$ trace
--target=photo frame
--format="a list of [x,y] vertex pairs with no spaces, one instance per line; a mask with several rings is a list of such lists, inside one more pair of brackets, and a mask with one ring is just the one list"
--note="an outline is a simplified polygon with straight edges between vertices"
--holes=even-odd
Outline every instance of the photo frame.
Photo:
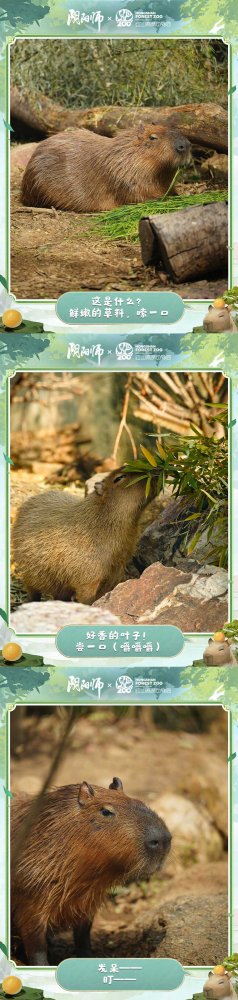
[[[237,177],[236,160],[238,47],[236,9],[233,0],[220,0],[218,9],[210,2],[167,0],[134,4],[123,10],[112,0],[104,0],[97,11],[88,0],[77,10],[64,0],[18,0],[17,12],[10,0],[3,0],[0,10],[0,221],[1,231],[0,252],[0,489],[2,514],[0,596],[0,763],[1,785],[0,797],[2,844],[0,875],[2,904],[0,919],[0,996],[18,996],[23,1000],[57,1000],[59,995],[120,991],[128,995],[156,993],[160,998],[172,990],[177,1000],[196,1000],[211,996],[237,996],[238,911],[237,834],[237,657],[238,579],[236,570],[237,536],[237,461],[238,355],[237,294],[238,279],[237,234]],[[43,629],[44,599],[31,606],[26,626],[17,627],[23,597],[10,610],[10,545],[11,483],[21,465],[21,451],[11,450],[11,387],[18,376],[37,380],[41,377],[127,377],[153,374],[157,383],[162,376],[186,378],[222,376],[228,387],[228,413],[224,431],[228,441],[228,569],[225,589],[222,555],[217,574],[214,616],[200,593],[199,623],[191,628],[178,616],[156,617],[156,600],[148,618],[137,609],[132,621],[107,606],[104,619],[96,606],[94,620],[78,619],[70,599],[63,618],[58,609],[54,623]],[[106,731],[107,712],[113,713],[113,768],[117,745],[116,725],[119,711],[132,722],[125,722],[128,745],[122,764],[131,753],[137,772],[135,784],[129,775],[129,794],[152,808],[156,791],[151,768],[151,788],[140,788],[140,756],[130,746],[130,726],[133,732],[133,714],[149,708],[147,736],[142,738],[145,761],[153,726],[153,714],[159,729],[164,711],[191,711],[218,712],[213,730],[209,723],[209,738],[199,731],[196,778],[200,778],[199,753],[207,745],[207,760],[221,757],[223,779],[226,770],[228,795],[228,832],[195,792],[192,803],[218,835],[223,865],[227,864],[228,905],[221,902],[220,916],[227,929],[226,947],[215,933],[204,962],[201,945],[182,958],[157,942],[148,953],[129,958],[127,938],[131,915],[123,908],[122,947],[113,955],[114,922],[105,924],[105,947],[101,956],[93,938],[93,953],[91,957],[64,952],[62,962],[38,965],[13,955],[10,940],[10,842],[11,816],[17,791],[37,793],[44,787],[40,780],[39,747],[35,746],[25,785],[24,752],[20,743],[13,779],[10,764],[10,737],[19,708],[25,711],[24,745],[30,747],[30,731],[43,717],[52,770],[50,784],[63,785],[62,771],[54,765],[53,727],[47,720],[76,712],[76,735],[79,740],[78,718],[89,715],[89,751],[85,751],[87,770],[75,780],[98,785],[102,778],[95,772],[100,749],[95,734],[97,717]],[[217,253],[220,239],[228,259],[227,275],[221,270],[216,279],[199,272],[181,281],[171,276],[171,261],[166,245],[159,257],[150,198],[146,209],[138,213],[132,239],[128,228],[119,241],[122,214],[116,216],[119,237],[92,228],[91,247],[95,259],[91,273],[85,245],[89,214],[70,211],[69,253],[60,260],[59,215],[64,251],[69,234],[65,206],[23,205],[20,195],[21,168],[13,191],[9,154],[21,144],[23,132],[16,133],[18,116],[10,104],[13,54],[29,42],[39,48],[43,44],[54,52],[56,45],[97,45],[98,56],[107,43],[134,44],[220,43],[227,55],[227,99],[217,111],[221,134],[228,109],[228,180],[218,182],[219,197],[211,202],[214,174],[200,184],[198,205],[222,205],[228,219],[228,236],[219,223],[214,247]],[[150,877],[140,889],[134,927],[144,932],[149,910],[156,904],[157,926],[162,905],[158,896],[150,896]],[[192,836],[179,871],[190,888],[196,876],[197,854],[191,866]],[[23,144],[46,141],[47,131],[39,129],[39,94],[35,125],[31,123]],[[186,722],[173,746],[174,760],[180,743],[183,775],[183,747],[195,757]],[[110,756],[105,742],[102,781],[109,782]],[[48,241],[54,229],[57,263],[55,278]],[[156,433],[141,446],[154,455]],[[220,662],[213,662],[210,644],[219,643]],[[32,101],[25,82],[22,92],[28,111]],[[212,885],[212,856],[207,863],[208,886]],[[146,223],[140,251],[137,226]],[[218,718],[227,722],[227,739],[219,729]],[[119,420],[123,412],[115,395],[113,404]],[[188,213],[191,206],[183,189],[180,194]],[[212,782],[203,759],[206,788]],[[10,232],[13,207],[15,212],[14,240]],[[180,783],[184,806],[191,800]],[[104,252],[108,262],[103,274],[100,270]],[[221,139],[220,154],[226,157],[227,147]],[[157,107],[149,95],[146,109]],[[70,763],[64,781],[71,784]],[[133,909],[129,882],[128,908]],[[50,86],[44,112],[51,102]],[[143,101],[137,93],[137,112]],[[90,774],[90,739],[93,746]],[[192,587],[189,567],[187,586]],[[222,978],[219,992],[216,975]],[[173,124],[177,99],[173,103]],[[81,111],[87,107],[82,97]]]

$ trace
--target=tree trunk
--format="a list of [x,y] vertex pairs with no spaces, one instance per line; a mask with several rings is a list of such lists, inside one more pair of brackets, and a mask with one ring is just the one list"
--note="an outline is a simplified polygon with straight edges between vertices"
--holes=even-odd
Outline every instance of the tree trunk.
[[215,103],[191,104],[174,107],[144,108],[145,107],[125,108],[112,106],[89,108],[69,109],[62,106],[40,93],[30,98],[25,91],[21,93],[15,85],[11,90],[11,119],[14,125],[14,120],[19,121],[41,134],[48,136],[69,128],[86,128],[104,135],[113,136],[122,128],[128,128],[134,124],[147,123],[165,123],[172,128],[178,128],[194,145],[226,152],[228,148],[228,120],[227,111]]
[[212,274],[226,274],[228,257],[228,214],[226,201],[200,206],[190,207],[168,214],[151,216],[140,219],[139,230],[143,263],[147,265],[154,264],[161,268],[162,266],[174,282],[179,282],[194,279],[200,279]]

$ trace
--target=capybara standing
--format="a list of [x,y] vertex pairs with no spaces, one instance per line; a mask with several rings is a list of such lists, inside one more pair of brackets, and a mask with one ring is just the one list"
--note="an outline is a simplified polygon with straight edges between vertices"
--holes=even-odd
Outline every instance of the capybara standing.
[[170,849],[171,836],[163,820],[142,802],[124,795],[121,779],[114,777],[108,791],[104,787],[92,786],[85,781],[80,784],[67,785],[46,793],[39,813],[24,836],[24,842],[17,854],[17,836],[27,818],[32,801],[31,797],[13,798],[11,805],[12,870],[11,898],[12,908],[12,939],[19,938],[28,964],[47,964],[47,934],[57,929],[73,928],[75,951],[78,956],[85,957],[91,954],[90,939],[90,929],[93,918],[108,889],[114,885],[130,880],[143,879],[160,869]]
[[120,131],[115,137],[109,138],[85,129],[80,129],[59,133],[39,143],[28,164],[23,177],[22,190],[22,202],[29,206],[53,206],[59,209],[88,213],[109,210],[122,205],[142,202],[148,199],[159,198],[165,194],[173,179],[177,168],[189,162],[191,147],[189,141],[178,131],[159,124],[151,124]]
[[147,500],[144,479],[133,483],[133,474],[128,474],[122,468],[114,471],[94,486],[94,490],[82,500],[66,491],[47,491],[29,498],[19,509],[13,529],[13,550],[16,569],[31,599],[39,599],[42,594],[61,600],[75,599],[79,603],[90,604],[111,589],[124,578],[125,568],[134,554],[138,537],[140,516],[147,504],[155,496],[156,480],[152,480],[152,488]]

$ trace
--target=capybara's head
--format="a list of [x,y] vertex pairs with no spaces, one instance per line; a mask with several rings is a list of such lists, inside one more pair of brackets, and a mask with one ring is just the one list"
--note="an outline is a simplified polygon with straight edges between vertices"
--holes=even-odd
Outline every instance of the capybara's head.
[[230,313],[231,309],[227,305],[219,308],[209,305],[207,314],[205,316],[203,322],[203,328],[208,332],[219,332],[229,330],[231,324],[230,317]]
[[231,973],[225,972],[220,975],[209,972],[207,981],[205,983],[203,989],[203,993],[208,1000],[219,1000],[223,998],[228,997],[233,994],[233,989],[231,981]]
[[224,665],[229,663],[231,659],[231,653],[229,640],[225,639],[221,641],[210,638],[208,641],[208,644],[204,652],[203,657],[204,662],[209,666],[216,666]]
[[69,798],[70,816],[76,849],[75,861],[77,862],[77,842],[85,852],[85,864],[91,879],[101,874],[103,878],[108,877],[108,883],[130,878],[146,877],[161,867],[169,851],[171,843],[171,836],[163,820],[141,801],[131,798],[124,793],[120,778],[114,778],[108,789],[91,785],[84,781],[79,785],[72,785],[60,790],[66,797],[65,806],[67,810],[67,798]]
[[177,168],[189,163],[191,158],[191,145],[189,141],[181,132],[174,128],[169,128],[164,125],[152,122],[151,124],[147,125],[140,124],[137,129],[131,131],[131,138],[135,131],[135,145],[141,150],[141,154],[147,158],[150,163],[152,171],[160,171],[169,167]]
[[[137,512],[144,509],[151,500],[156,496],[157,490],[157,478],[155,475],[151,480],[150,493],[146,496],[146,479],[140,477],[140,473],[138,469],[133,472],[128,472],[126,467],[122,466],[112,472],[101,480],[94,483],[94,490],[97,495],[102,498],[102,502],[106,503],[108,499],[120,509],[125,509],[125,514],[130,515],[130,513]],[[141,476],[144,474],[142,469]]]

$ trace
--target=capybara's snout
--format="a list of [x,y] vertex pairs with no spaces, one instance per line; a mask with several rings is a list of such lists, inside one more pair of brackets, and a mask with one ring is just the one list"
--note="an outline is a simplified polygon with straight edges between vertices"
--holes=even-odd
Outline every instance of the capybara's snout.
[[184,164],[189,163],[191,156],[191,145],[189,141],[185,136],[179,134],[175,136],[174,146],[175,152],[177,159],[179,163]]
[[153,853],[163,854],[163,856],[169,852],[171,845],[171,835],[169,831],[165,825],[160,826],[152,826],[148,832],[146,844],[147,849]]
[[145,848],[149,863],[149,867],[150,871],[158,869],[162,866],[168,853],[169,853],[171,846],[171,834],[163,820],[158,817],[158,821],[155,815],[155,820],[151,822],[147,830],[145,840]]

